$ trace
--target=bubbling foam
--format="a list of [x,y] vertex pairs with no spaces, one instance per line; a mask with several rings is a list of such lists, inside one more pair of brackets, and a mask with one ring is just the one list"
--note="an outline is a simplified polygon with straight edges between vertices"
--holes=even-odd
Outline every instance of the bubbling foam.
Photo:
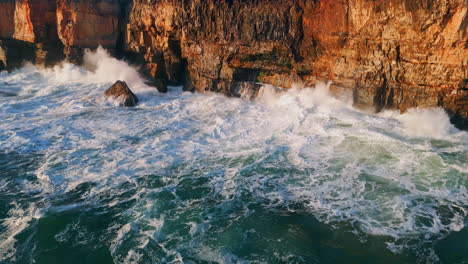
[[118,80],[124,81],[130,86],[133,91],[140,92],[150,92],[155,90],[155,88],[147,85],[144,80],[139,74],[137,69],[124,62],[111,57],[107,51],[100,46],[95,50],[85,50],[83,66],[77,66],[66,61],[51,68],[43,69],[39,69],[34,66],[29,64],[13,74],[13,78],[7,78],[11,83],[15,83],[15,78],[21,81],[30,80],[26,84],[34,83],[35,85],[39,84],[40,89],[26,85],[24,92],[31,92],[30,90],[38,91],[37,95],[46,95],[65,85],[76,84],[82,85],[87,84],[92,85],[113,83]]
[[[192,246],[211,260],[228,262],[242,259],[214,244],[207,244],[207,237],[223,233],[226,220],[230,225],[250,215],[248,207],[257,206],[271,210],[301,208],[321,221],[336,226],[346,222],[359,234],[390,237],[395,242],[421,238],[423,242],[463,228],[467,210],[466,161],[467,133],[459,131],[449,124],[447,114],[441,109],[413,109],[402,115],[393,110],[373,115],[354,109],[350,102],[344,102],[330,96],[328,92],[330,84],[320,83],[314,88],[282,90],[265,84],[256,100],[234,99],[215,94],[208,95],[187,93],[174,88],[165,95],[146,85],[135,69],[124,62],[113,59],[100,47],[95,51],[86,51],[84,68],[65,63],[50,69],[38,69],[30,65],[10,74],[1,73],[1,78],[13,85],[1,88],[18,92],[19,96],[0,99],[0,123],[0,150],[7,152],[36,153],[41,155],[37,167],[28,172],[35,183],[21,185],[23,192],[31,192],[32,186],[40,201],[8,212],[5,241],[0,248],[14,250],[14,236],[27,227],[30,220],[48,212],[58,212],[96,205],[110,209],[124,201],[136,201],[125,209],[124,224],[108,227],[110,234],[116,233],[111,242],[111,253],[124,259],[139,259],[146,245],[157,243],[164,253],[179,259],[181,252]],[[125,81],[143,97],[142,103],[131,109],[114,107],[102,100],[103,90],[118,79]],[[78,201],[57,205],[47,202],[58,200],[87,183],[93,183]],[[246,210],[229,217],[225,213],[237,206]],[[171,245],[171,241],[178,241],[179,246]],[[391,248],[396,248],[401,244],[391,244]],[[21,225],[13,225],[16,219]]]
[[319,81],[314,88],[309,87],[303,88],[280,89],[270,85],[264,85],[262,88],[256,101],[272,107],[279,106],[297,106],[300,108],[305,108],[318,107],[324,111],[331,111],[334,109],[338,109],[351,108],[351,102],[344,102],[330,96],[329,89],[332,82],[324,83]]
[[404,130],[407,135],[415,137],[445,138],[448,138],[460,132],[450,123],[450,119],[447,113],[441,108],[412,108],[402,114],[397,111],[388,110],[378,115],[387,118],[392,118],[400,121]]
[[397,117],[402,123],[408,133],[417,136],[421,136],[443,138],[449,136],[450,132],[454,130],[454,126],[450,122],[450,120],[447,114],[444,110],[440,108],[426,109],[417,109],[411,109],[406,113],[402,114]]

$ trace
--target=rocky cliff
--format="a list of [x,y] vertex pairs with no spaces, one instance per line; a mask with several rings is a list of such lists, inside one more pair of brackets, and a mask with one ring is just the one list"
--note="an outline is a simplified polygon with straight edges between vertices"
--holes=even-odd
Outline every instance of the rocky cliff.
[[104,46],[116,55],[143,66],[141,71],[163,92],[168,84],[183,84],[187,90],[223,92],[228,95],[236,95],[241,87],[249,86],[253,82],[263,82],[287,88],[296,83],[300,85],[313,85],[317,80],[334,81],[333,92],[346,93],[353,97],[355,105],[374,108],[377,112],[387,108],[404,110],[418,106],[423,107],[440,106],[445,108],[459,127],[468,128],[468,0],[213,0],[0,0],[0,67],[15,68],[25,59],[44,64],[53,64],[65,57],[79,64],[83,49]]

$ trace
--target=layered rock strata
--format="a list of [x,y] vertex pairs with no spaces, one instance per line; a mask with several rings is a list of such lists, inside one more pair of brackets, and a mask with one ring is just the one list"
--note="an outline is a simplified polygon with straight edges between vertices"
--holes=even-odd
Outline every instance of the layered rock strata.
[[[183,85],[187,89],[201,92],[214,91],[237,97],[239,88],[256,87],[255,82],[263,82],[286,88],[295,84],[312,85],[317,81],[334,81],[334,93],[349,93],[357,106],[373,107],[377,111],[388,108],[404,111],[411,107],[444,107],[459,127],[467,128],[468,108],[468,0],[244,0],[120,0],[0,0],[0,67],[12,68],[23,58],[51,65],[62,56],[79,63],[83,49],[101,45],[141,67],[142,72],[163,92],[167,85]],[[11,52],[12,48],[26,51]]]

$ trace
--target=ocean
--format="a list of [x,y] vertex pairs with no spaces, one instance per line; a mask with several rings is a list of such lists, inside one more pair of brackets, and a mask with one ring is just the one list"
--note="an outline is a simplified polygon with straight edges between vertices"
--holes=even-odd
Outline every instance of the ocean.
[[[171,87],[164,95],[146,84],[134,67],[112,58],[102,48],[86,53],[83,67],[65,63],[46,70],[29,65],[10,73],[0,72],[0,263],[343,263],[468,263],[468,133],[454,128],[443,109],[411,109],[403,115],[396,111],[385,111],[377,114],[353,108],[351,101],[331,97],[326,82],[304,89],[290,89],[279,93],[277,88],[265,85],[256,99],[229,98],[219,94],[201,94],[186,92],[180,87]],[[124,80],[140,99],[139,106],[132,108],[117,107],[103,98],[103,92],[117,80]]]

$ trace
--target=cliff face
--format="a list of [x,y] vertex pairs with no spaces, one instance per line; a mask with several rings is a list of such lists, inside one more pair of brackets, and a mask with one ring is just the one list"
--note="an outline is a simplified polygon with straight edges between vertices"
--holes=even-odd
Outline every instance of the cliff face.
[[0,68],[12,69],[21,66],[24,60],[33,61],[39,64],[45,64],[50,65],[59,62],[64,58],[62,54],[63,48],[57,36],[55,0],[36,0],[32,1],[24,0],[0,0]]
[[[332,30],[333,26],[328,24],[320,30],[316,31],[321,20],[328,19],[320,16],[309,21],[312,36],[317,36],[319,48],[323,52],[315,64],[324,67],[316,75],[334,80],[342,86],[352,88],[356,104],[363,105],[374,105],[377,111],[386,108],[397,108],[404,111],[410,107],[419,106],[423,107],[442,106],[454,115],[468,116],[468,41],[467,34],[468,18],[467,14],[468,2],[464,0],[444,1],[431,0],[421,1],[364,1],[352,0],[346,10],[342,10],[341,21],[342,29],[337,32]],[[318,10],[309,9],[310,14],[326,14],[332,10],[340,10],[332,6],[320,5]]]
[[[358,106],[374,107],[377,112],[388,107],[404,111],[410,107],[442,106],[449,112],[460,127],[467,128],[468,104],[468,0],[311,0],[222,0],[151,0],[120,1],[116,0],[0,0],[0,36],[4,42],[16,41],[14,45],[1,45],[4,49],[18,47],[18,43],[33,43],[31,56],[37,60],[37,50],[66,56],[78,62],[83,48],[93,48],[100,44],[133,62],[143,65],[142,70],[162,92],[168,84],[184,84],[187,90],[222,92],[234,96],[241,87],[257,87],[250,82],[259,81],[287,88],[295,84],[312,85],[318,80],[335,82],[334,92],[350,94]],[[59,48],[61,52],[52,52],[52,47]],[[7,51],[3,57],[13,56]],[[8,66],[8,59],[3,60]]]
[[100,45],[109,49],[115,49],[118,42],[120,22],[125,14],[121,14],[121,4],[119,1],[107,0],[108,1],[98,0],[79,1],[71,0],[56,0],[57,9],[56,13],[58,37],[64,46],[64,54],[72,60],[79,62],[82,57],[82,51],[86,48],[95,48]]
[[86,0],[82,1],[70,0],[0,0],[0,49],[0,60],[5,68],[10,69],[20,66],[23,60],[32,61],[38,64],[52,65],[68,57],[73,62],[79,63],[82,57],[82,53],[85,48],[95,48],[100,45],[109,49],[115,49],[120,30],[120,22],[125,15],[121,12],[121,3],[116,0]]

